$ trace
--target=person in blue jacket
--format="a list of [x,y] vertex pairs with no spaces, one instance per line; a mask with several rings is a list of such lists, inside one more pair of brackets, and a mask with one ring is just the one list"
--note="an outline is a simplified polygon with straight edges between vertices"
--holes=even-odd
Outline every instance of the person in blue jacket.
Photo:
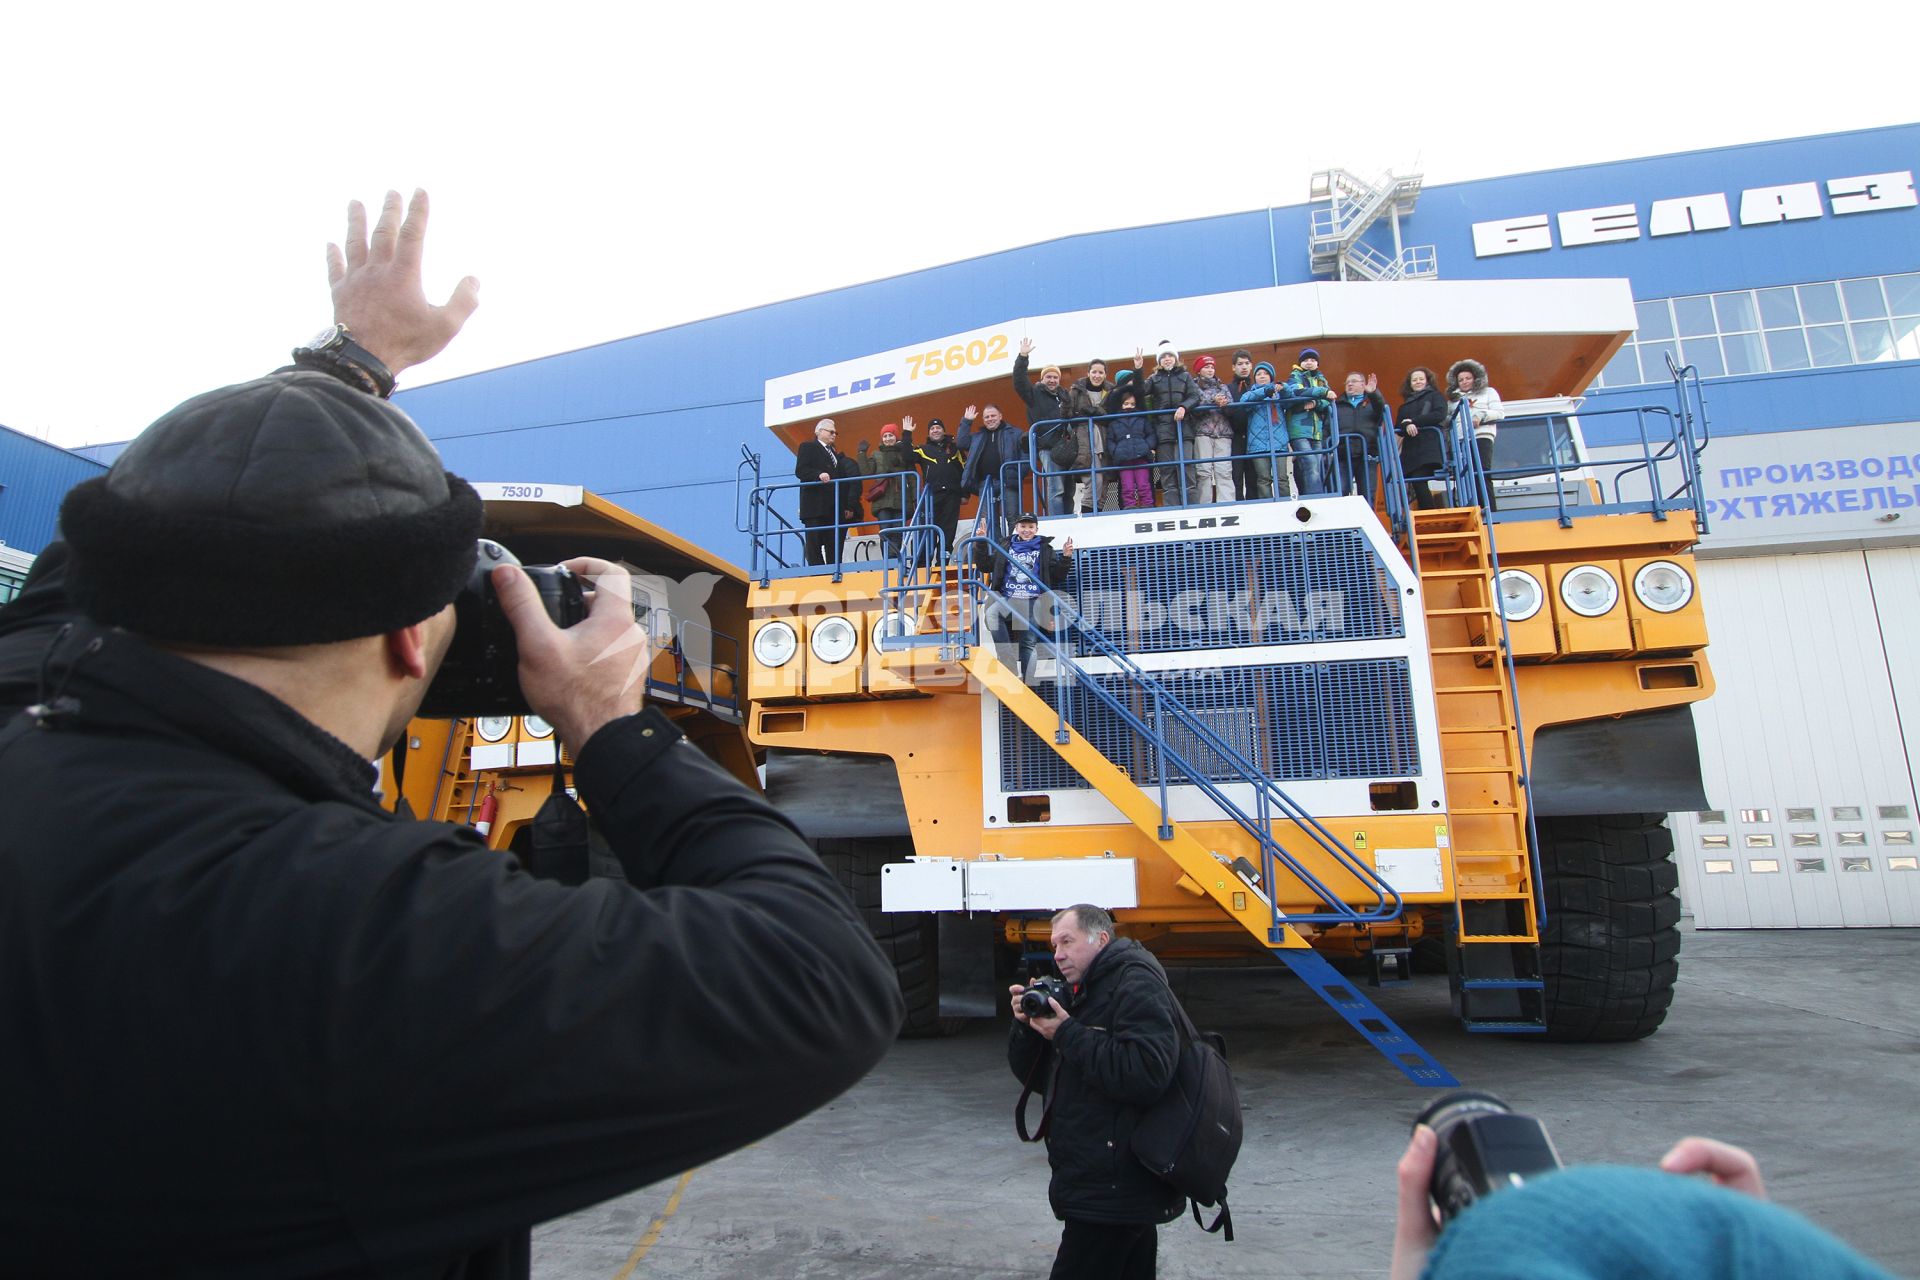
[[1240,402],[1252,406],[1247,413],[1247,446],[1252,484],[1251,498],[1268,498],[1274,496],[1275,472],[1286,464],[1276,456],[1288,449],[1286,429],[1281,409],[1282,384],[1278,383],[1273,365],[1263,361],[1254,367],[1252,385],[1240,396]]
[[1287,433],[1295,467],[1297,492],[1302,495],[1327,493],[1330,489],[1326,477],[1330,456],[1328,452],[1331,430],[1332,406],[1337,396],[1319,367],[1319,353],[1313,347],[1302,350],[1287,380],[1282,398],[1287,402]]

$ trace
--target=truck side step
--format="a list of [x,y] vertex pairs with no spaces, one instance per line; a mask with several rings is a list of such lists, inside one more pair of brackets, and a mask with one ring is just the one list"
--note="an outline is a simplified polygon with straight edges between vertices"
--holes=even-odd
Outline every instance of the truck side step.
[[1325,959],[1309,949],[1275,949],[1274,953],[1350,1025],[1414,1083],[1423,1087],[1458,1087],[1458,1080],[1413,1040]]

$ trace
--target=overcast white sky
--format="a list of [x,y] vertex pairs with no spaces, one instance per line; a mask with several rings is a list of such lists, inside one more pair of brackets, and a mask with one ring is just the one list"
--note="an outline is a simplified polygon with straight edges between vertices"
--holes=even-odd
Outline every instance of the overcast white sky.
[[1301,202],[1315,168],[1422,170],[1430,183],[1900,122],[1914,117],[1902,7],[1832,0],[1817,10],[1625,0],[1612,5],[945,4],[669,5],[426,3],[283,5],[184,3],[33,6],[10,15],[0,97],[5,122],[0,313],[0,423],[68,445],[125,439],[186,395],[267,370],[329,320],[322,246],[340,235],[346,199],[423,185],[434,197],[428,288],[439,299],[467,272],[483,283],[481,310],[450,352],[407,377],[416,384],[1073,232]]

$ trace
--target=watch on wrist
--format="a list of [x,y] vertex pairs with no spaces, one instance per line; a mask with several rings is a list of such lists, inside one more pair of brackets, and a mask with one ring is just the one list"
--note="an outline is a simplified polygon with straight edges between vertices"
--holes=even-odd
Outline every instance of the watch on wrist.
[[307,343],[293,350],[293,360],[296,365],[344,376],[379,398],[390,398],[395,386],[395,378],[383,362],[355,340],[347,326],[336,323],[323,330]]

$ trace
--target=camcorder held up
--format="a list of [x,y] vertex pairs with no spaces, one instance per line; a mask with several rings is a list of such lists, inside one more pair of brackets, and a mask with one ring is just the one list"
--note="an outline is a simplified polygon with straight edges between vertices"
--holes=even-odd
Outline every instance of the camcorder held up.
[[1481,1198],[1503,1188],[1522,1185],[1534,1177],[1560,1169],[1563,1165],[1541,1121],[1512,1111],[1502,1100],[1489,1093],[1464,1090],[1450,1093],[1425,1108],[1415,1122],[1433,1128],[1438,1139],[1436,1157],[1430,1184],[1430,1197],[1446,1223]]
[[[456,617],[455,637],[416,714],[429,718],[466,718],[484,715],[522,715],[531,711],[518,682],[518,650],[514,632],[491,583],[490,572],[501,565],[520,565],[516,557],[498,542],[480,539],[476,567],[454,602]],[[563,565],[522,566],[556,626],[565,629],[579,623],[587,614],[587,590],[580,579]]]
[[1058,1001],[1063,1009],[1069,1004],[1072,992],[1070,986],[1061,978],[1051,975],[1043,975],[1033,979],[1019,997],[1019,1010],[1028,1017],[1050,1019],[1055,1017],[1049,1001]]

